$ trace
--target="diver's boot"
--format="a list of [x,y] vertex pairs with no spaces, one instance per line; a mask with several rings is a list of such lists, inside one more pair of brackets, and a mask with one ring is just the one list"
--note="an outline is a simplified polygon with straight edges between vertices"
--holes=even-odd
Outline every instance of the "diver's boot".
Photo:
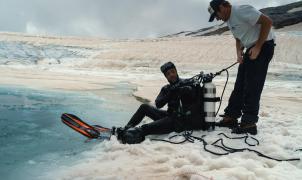
[[243,134],[250,133],[252,135],[256,135],[257,133],[257,127],[255,123],[251,123],[253,124],[239,124],[241,125],[237,127],[232,130],[232,133],[239,134]]
[[234,129],[232,128],[238,127],[238,120],[235,118],[233,118],[229,116],[226,115],[222,115],[220,116],[224,118],[220,121],[215,123],[216,126],[221,127],[229,127],[227,128]]
[[125,130],[126,132],[125,128],[121,127],[115,128],[117,127],[112,127],[112,135],[115,135],[116,136],[118,140],[122,141]]
[[141,127],[133,127],[135,128],[131,128],[125,131],[124,130],[122,141],[123,143],[132,144],[136,144],[140,143],[145,140],[145,136]]

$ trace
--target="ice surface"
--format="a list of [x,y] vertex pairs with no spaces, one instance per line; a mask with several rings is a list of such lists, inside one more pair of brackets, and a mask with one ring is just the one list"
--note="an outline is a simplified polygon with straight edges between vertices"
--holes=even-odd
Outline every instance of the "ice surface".
[[[130,108],[128,103],[134,99],[129,91],[137,90],[136,95],[149,99],[155,98],[161,86],[166,82],[159,70],[160,65],[169,60],[175,62],[182,77],[189,77],[201,71],[210,72],[216,72],[226,67],[235,61],[235,42],[232,36],[228,35],[208,37],[187,38],[128,40],[88,40],[67,38],[27,37],[20,35],[11,35],[2,34],[0,38],[11,46],[11,50],[3,49],[0,55],[3,60],[11,63],[1,65],[1,82],[8,84],[40,85],[49,88],[59,88],[63,85],[72,89],[87,90],[102,97],[101,101],[74,96],[38,94],[32,95],[28,94],[16,93],[12,90],[6,91],[1,96],[4,103],[1,107],[11,116],[15,116],[14,112],[20,111],[24,120],[16,118],[1,117],[1,123],[12,121],[10,126],[0,126],[8,129],[10,137],[16,130],[11,127],[25,127],[30,130],[20,134],[4,148],[11,150],[12,154],[4,154],[1,158],[6,160],[6,165],[12,162],[6,159],[15,153],[15,147],[23,147],[19,144],[25,142],[24,148],[36,145],[33,141],[33,131],[45,139],[40,144],[49,148],[51,152],[30,158],[20,153],[25,150],[21,148],[19,156],[26,168],[21,168],[20,172],[15,170],[9,171],[4,164],[2,172],[9,172],[10,176],[17,172],[21,176],[27,174],[36,174],[41,179],[165,179],[232,179],[302,179],[302,162],[278,162],[266,159],[250,152],[237,153],[226,156],[215,156],[204,151],[201,143],[174,145],[161,142],[150,141],[151,135],[142,144],[134,145],[122,145],[114,138],[109,142],[95,143],[91,142],[83,149],[78,150],[73,143],[83,143],[81,135],[76,135],[70,128],[64,127],[65,136],[70,138],[57,141],[65,145],[55,149],[61,151],[63,147],[75,149],[72,151],[67,150],[66,154],[58,153],[49,146],[51,139],[56,139],[60,131],[50,123],[48,117],[53,116],[45,112],[57,113],[57,108],[63,109],[71,106],[64,98],[73,99],[74,109],[66,109],[78,114],[83,118],[95,122],[112,114],[118,114],[110,117],[110,121],[123,126],[137,106]],[[253,148],[275,158],[302,158],[301,151],[294,151],[301,148],[302,133],[302,86],[301,82],[302,58],[301,50],[302,38],[299,32],[277,32],[277,44],[274,57],[270,65],[267,79],[262,95],[257,137],[261,144]],[[223,132],[232,137],[230,130],[225,128],[218,128],[213,132],[194,132],[196,136],[207,135],[206,139],[209,143],[215,141],[218,137],[218,133]],[[221,113],[226,105],[236,78],[236,66],[230,70],[230,78],[222,106]],[[45,51],[49,60],[34,64],[30,57],[39,57],[39,50],[30,48],[41,48]],[[225,82],[225,74],[214,79],[219,95]],[[225,140],[225,144],[234,147],[247,147],[241,140]],[[99,106],[103,107],[102,117],[94,117]],[[14,164],[8,167],[21,167],[22,163],[12,157]],[[7,57],[6,50],[14,53],[15,48],[17,55],[13,56],[16,60]],[[98,88],[101,83],[105,80],[112,83],[107,87]],[[125,88],[129,85],[127,81],[133,83],[136,87]],[[28,117],[44,120],[31,122]],[[46,62],[56,62],[58,58],[63,64],[54,64]],[[38,112],[44,112],[47,116],[42,118]],[[23,61],[35,66],[22,65]],[[169,135],[163,135],[156,138],[167,138]],[[13,60],[21,66],[14,66]],[[45,170],[38,173],[34,169]],[[73,50],[81,53],[72,54]],[[119,89],[112,92],[112,87]],[[76,157],[75,161],[68,158]],[[44,124],[51,128],[44,128]],[[218,151],[215,147],[208,147]],[[146,118],[143,123],[149,122]],[[61,161],[56,162],[59,156]],[[70,48],[70,44],[76,49]],[[43,99],[49,99],[46,103]]]
[[71,59],[75,60],[80,59],[87,58],[95,50],[92,48],[82,48],[70,46],[66,46],[50,44],[35,44],[27,42],[19,41],[18,42],[14,41],[0,41],[0,64],[4,64],[8,65],[13,64],[32,65],[39,64],[60,64]]

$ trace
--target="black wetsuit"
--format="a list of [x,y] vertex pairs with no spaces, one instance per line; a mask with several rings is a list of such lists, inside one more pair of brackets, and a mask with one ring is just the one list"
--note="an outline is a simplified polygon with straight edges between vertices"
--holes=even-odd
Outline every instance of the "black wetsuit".
[[[186,85],[179,88],[173,88],[173,84],[168,84],[162,88],[160,92],[155,101],[156,107],[146,104],[142,104],[136,112],[132,117],[126,127],[133,127],[139,124],[143,119],[146,116],[150,118],[155,121],[150,123],[142,125],[141,128],[144,135],[157,134],[164,134],[169,133],[174,131],[179,132],[190,129],[199,129],[203,127],[201,116],[201,110],[198,104],[198,90],[190,85]],[[168,108],[167,111],[159,109],[168,104]],[[186,80],[179,79],[177,83],[182,83],[186,81]]]

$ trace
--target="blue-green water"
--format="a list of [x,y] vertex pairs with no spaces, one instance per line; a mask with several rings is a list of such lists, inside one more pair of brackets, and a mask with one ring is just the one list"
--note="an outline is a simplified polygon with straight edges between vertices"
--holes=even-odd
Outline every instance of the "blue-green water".
[[[79,92],[66,92],[36,90],[17,87],[0,87],[0,171],[1,179],[39,179],[39,175],[51,168],[61,165],[66,165],[76,159],[81,158],[81,152],[91,149],[97,143],[101,143],[98,141],[93,141],[87,142],[85,137],[75,132],[61,122],[60,115],[65,112],[76,114],[84,120],[92,124],[99,124],[110,127],[114,125],[122,125],[127,121],[131,114],[134,106],[120,107],[96,96],[91,93]],[[132,89],[123,89],[122,93],[127,94]],[[108,89],[107,96],[112,96],[108,93],[114,91]],[[107,106],[116,107],[118,108],[107,108]]]

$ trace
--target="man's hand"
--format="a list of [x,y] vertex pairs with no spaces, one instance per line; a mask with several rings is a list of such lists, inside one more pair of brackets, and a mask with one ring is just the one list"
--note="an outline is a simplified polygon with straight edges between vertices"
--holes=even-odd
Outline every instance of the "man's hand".
[[178,92],[181,96],[189,94],[192,92],[192,87],[190,86],[184,86],[179,88],[177,89],[179,89]]
[[241,50],[240,49],[237,53],[237,62],[240,64],[244,63],[243,62],[243,51]]
[[261,47],[260,47],[256,45],[256,46],[253,47],[249,50],[248,54],[249,52],[249,56],[251,60],[255,60],[258,56],[261,50]]
[[177,97],[177,92],[178,88],[176,87],[174,87],[169,84],[163,87],[164,96],[167,97],[168,101]]

